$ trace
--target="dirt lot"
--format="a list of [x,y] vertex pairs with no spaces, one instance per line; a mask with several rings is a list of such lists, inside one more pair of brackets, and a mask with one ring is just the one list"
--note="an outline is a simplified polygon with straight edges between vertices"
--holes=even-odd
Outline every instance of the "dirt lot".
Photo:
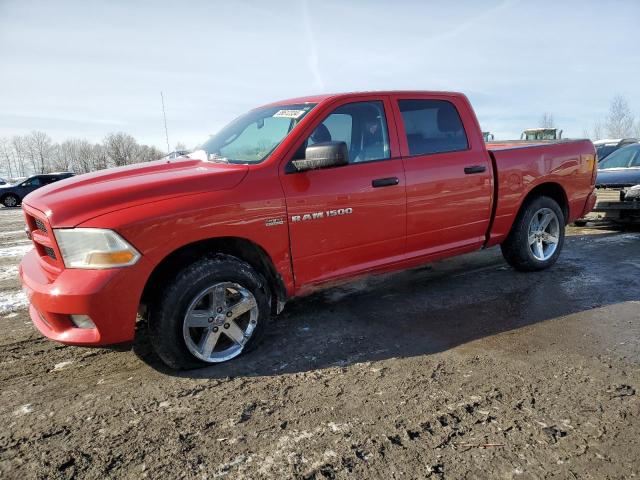
[[17,263],[27,247],[20,210],[0,209],[0,360],[0,477],[5,478],[132,478],[354,478],[628,478],[640,475],[640,232],[616,232],[604,228],[572,229],[559,263],[549,271],[524,275],[507,268],[496,248],[408,272],[369,279],[291,302],[257,350],[227,365],[178,374],[166,371],[151,354],[142,325],[134,348],[117,351],[66,347],[42,339],[30,324],[17,278]]

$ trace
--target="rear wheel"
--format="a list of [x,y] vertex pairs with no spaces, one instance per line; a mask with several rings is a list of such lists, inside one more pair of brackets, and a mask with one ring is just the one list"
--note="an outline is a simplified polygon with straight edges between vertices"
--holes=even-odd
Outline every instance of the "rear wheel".
[[12,194],[7,194],[2,200],[3,205],[6,207],[16,207],[20,202],[19,198],[16,195]]
[[563,213],[556,201],[549,197],[541,196],[527,202],[518,215],[510,233],[501,246],[503,255],[509,264],[518,270],[525,271],[532,271],[541,270],[549,267],[555,263],[563,247],[565,231],[565,222]]
[[149,321],[152,345],[159,356],[168,366],[178,369],[188,369],[230,360],[251,349],[259,342],[270,314],[269,302],[263,279],[245,262],[227,255],[217,256],[200,260],[187,267],[177,275],[150,309]]

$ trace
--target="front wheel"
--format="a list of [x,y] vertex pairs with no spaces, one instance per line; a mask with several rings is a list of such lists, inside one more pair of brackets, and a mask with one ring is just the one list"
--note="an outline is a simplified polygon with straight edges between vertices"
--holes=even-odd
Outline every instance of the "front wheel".
[[5,207],[16,207],[20,202],[19,198],[15,195],[11,194],[7,194],[3,199],[2,202]]
[[189,369],[230,360],[254,347],[260,339],[270,315],[268,297],[264,281],[247,263],[228,255],[217,255],[211,258],[202,259],[184,268],[167,287],[161,296],[150,306],[149,325],[152,346],[160,358],[169,366],[176,369]]
[[521,271],[534,271],[548,268],[555,263],[563,247],[565,232],[565,221],[563,213],[556,201],[549,197],[541,196],[529,201],[521,210],[517,217],[510,233],[501,246],[503,256],[511,266]]

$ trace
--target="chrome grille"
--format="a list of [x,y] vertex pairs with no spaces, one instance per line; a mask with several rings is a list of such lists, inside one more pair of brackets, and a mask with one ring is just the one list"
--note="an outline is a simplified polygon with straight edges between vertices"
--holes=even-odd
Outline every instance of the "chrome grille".
[[52,259],[52,260],[56,260],[56,257],[55,252],[51,247],[45,246],[43,248],[48,257]]
[[36,226],[37,229],[44,233],[48,233],[48,231],[46,225],[45,226],[44,222],[37,218],[34,218],[34,222]]

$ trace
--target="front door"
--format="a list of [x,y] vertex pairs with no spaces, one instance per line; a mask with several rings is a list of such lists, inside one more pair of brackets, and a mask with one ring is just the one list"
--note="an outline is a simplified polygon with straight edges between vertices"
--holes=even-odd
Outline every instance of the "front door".
[[38,175],[37,177],[33,177],[28,179],[23,182],[16,188],[17,192],[21,199],[25,197],[25,196],[43,185],[41,179]]
[[388,97],[367,97],[355,102],[341,102],[334,104],[314,127],[312,133],[297,146],[290,160],[304,157],[305,146],[320,142],[341,141],[346,142],[349,153],[349,165],[302,172],[293,171],[290,165],[281,172],[281,179],[286,199],[294,275],[297,288],[373,269],[401,255],[404,249],[406,212],[405,179],[394,123],[388,115],[391,110]]

